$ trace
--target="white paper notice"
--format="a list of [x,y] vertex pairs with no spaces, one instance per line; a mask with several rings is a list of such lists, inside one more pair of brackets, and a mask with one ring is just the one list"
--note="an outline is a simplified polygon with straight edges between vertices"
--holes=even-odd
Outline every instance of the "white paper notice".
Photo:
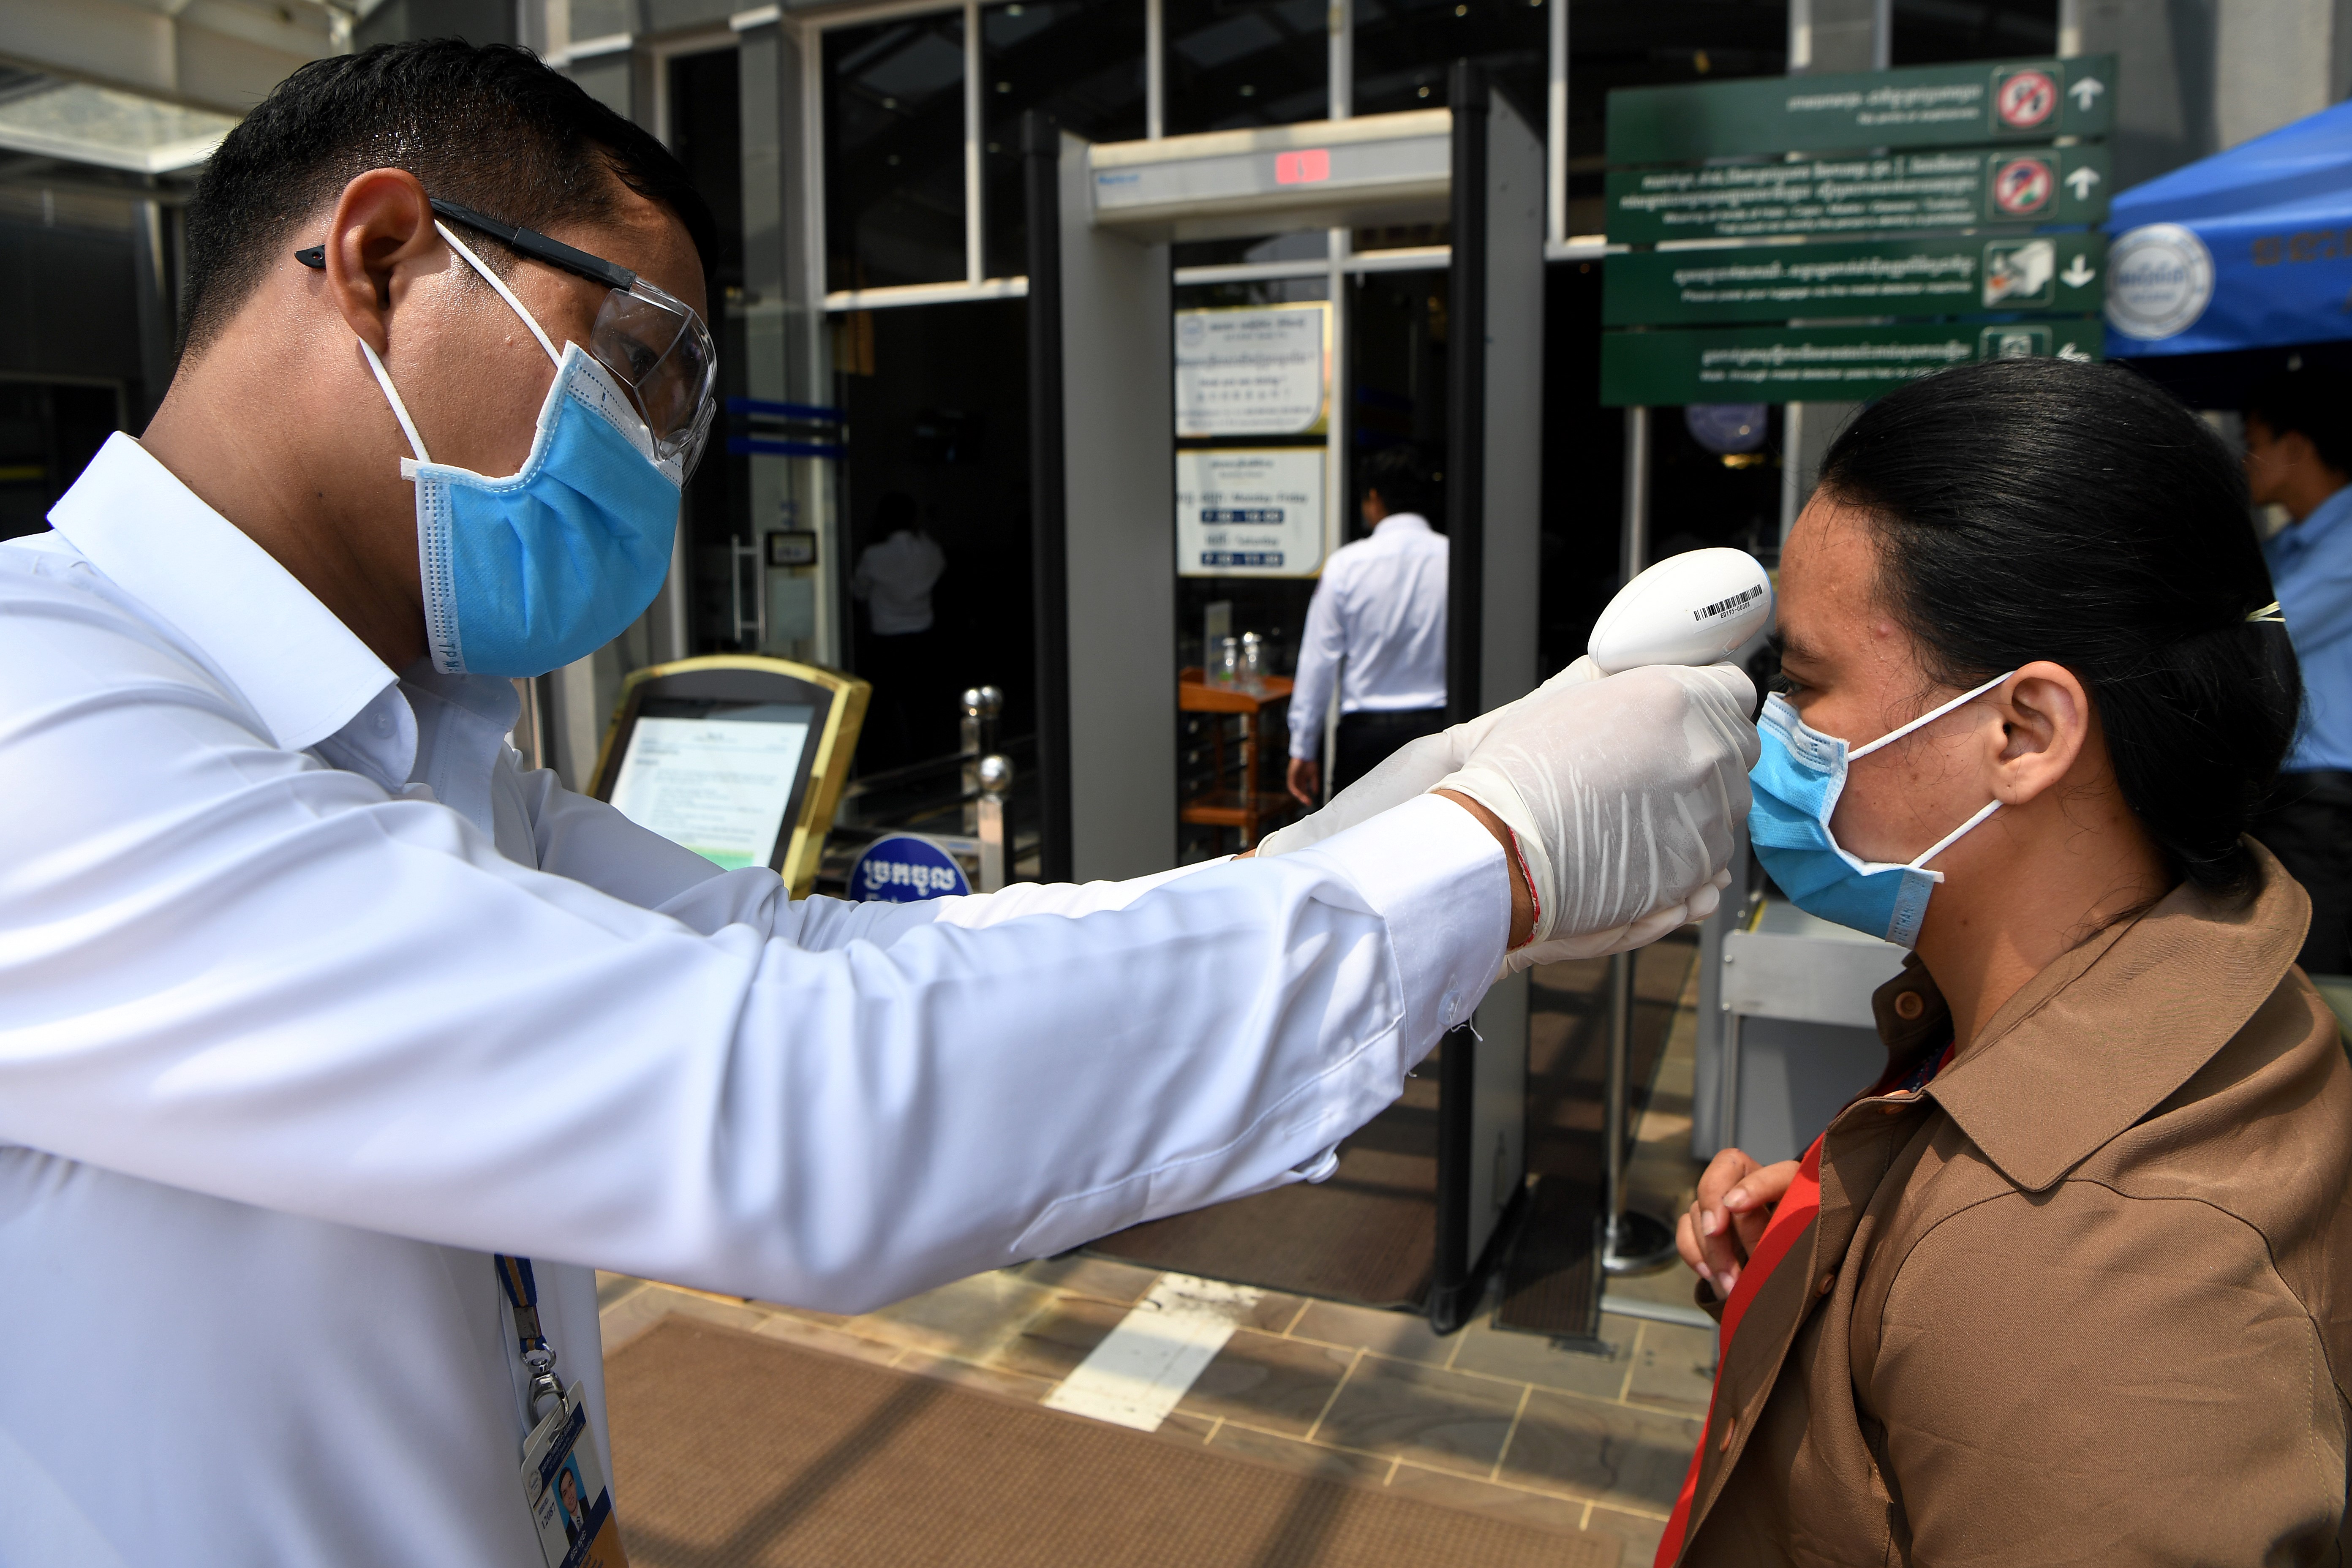
[[1191,576],[1306,576],[1318,571],[1322,560],[1325,454],[1321,447],[1182,449],[1177,455],[1177,531],[1180,574]]
[[614,789],[612,804],[628,818],[729,869],[771,864],[810,727],[808,709],[776,706],[777,719],[638,717]]
[[1183,310],[1175,315],[1175,418],[1178,437],[1306,435],[1324,422],[1328,373],[1328,303]]

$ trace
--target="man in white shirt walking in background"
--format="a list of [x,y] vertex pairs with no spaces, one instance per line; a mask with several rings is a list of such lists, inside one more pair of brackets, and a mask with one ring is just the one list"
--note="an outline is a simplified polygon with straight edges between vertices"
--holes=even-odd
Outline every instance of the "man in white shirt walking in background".
[[1441,497],[1440,481],[1416,447],[1402,446],[1381,449],[1364,462],[1360,509],[1370,536],[1342,547],[1327,563],[1310,605],[1292,693],[1288,786],[1295,798],[1310,807],[1322,802],[1321,750],[1326,712],[1335,680],[1339,688],[1340,713],[1330,787],[1337,794],[1402,746],[1445,727],[1448,542],[1428,521]]
[[949,679],[941,673],[931,595],[947,564],[941,546],[921,529],[917,501],[903,491],[890,491],[878,500],[869,528],[871,542],[858,555],[851,580],[851,593],[868,605],[868,626],[858,669],[875,687],[862,759],[866,767],[897,765],[921,760],[928,733],[939,751],[946,751]]

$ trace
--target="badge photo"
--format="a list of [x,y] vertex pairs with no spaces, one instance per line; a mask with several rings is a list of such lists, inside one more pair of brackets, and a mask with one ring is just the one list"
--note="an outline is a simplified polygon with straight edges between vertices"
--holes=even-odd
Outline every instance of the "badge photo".
[[562,1405],[543,1418],[525,1441],[521,1481],[547,1568],[627,1568],[627,1561],[588,1423],[583,1384],[574,1382]]

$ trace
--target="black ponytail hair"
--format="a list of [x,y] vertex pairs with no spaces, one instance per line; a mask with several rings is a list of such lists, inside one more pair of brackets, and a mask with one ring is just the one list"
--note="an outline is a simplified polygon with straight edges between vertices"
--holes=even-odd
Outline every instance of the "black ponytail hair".
[[2260,889],[2259,866],[2241,838],[2292,742],[2303,699],[2300,673],[2282,626],[2247,619],[2274,598],[2238,463],[2206,424],[2149,382],[2120,366],[2017,358],[1958,367],[1910,383],[1862,411],[1832,444],[1820,470],[1822,490],[1870,514],[1881,555],[1881,595],[1939,683],[1962,689],[2039,658],[2067,667],[2089,689],[2124,798],[2183,879],[2240,903]]

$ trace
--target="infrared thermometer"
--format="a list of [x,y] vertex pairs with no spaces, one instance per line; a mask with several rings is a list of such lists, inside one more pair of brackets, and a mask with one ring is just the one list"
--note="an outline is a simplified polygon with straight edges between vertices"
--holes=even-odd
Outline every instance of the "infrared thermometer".
[[1674,555],[1647,568],[1616,594],[1596,624],[1587,651],[1603,676],[1653,665],[1705,666],[1731,659],[1737,650],[1770,624],[1775,600],[1769,577],[1762,564],[1742,550],[1717,546]]

